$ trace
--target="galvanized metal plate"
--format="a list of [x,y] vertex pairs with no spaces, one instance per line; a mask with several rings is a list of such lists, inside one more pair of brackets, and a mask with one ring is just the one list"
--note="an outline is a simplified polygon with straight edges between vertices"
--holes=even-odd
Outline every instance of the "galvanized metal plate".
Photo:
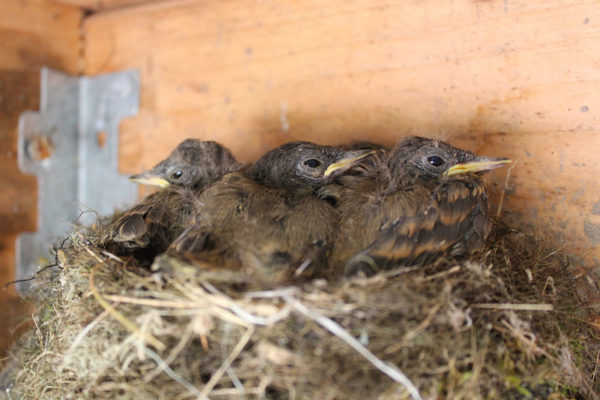
[[[51,248],[57,239],[70,231],[75,220],[83,224],[90,224],[96,220],[96,213],[85,213],[80,215],[82,210],[93,210],[102,216],[133,204],[137,197],[137,185],[129,181],[127,177],[118,173],[118,126],[123,118],[137,114],[139,107],[139,72],[134,70],[93,77],[72,77],[44,67],[41,72],[41,95],[39,112],[27,111],[21,115],[19,124],[18,160],[21,171],[38,176],[38,231],[33,233],[22,233],[16,240],[16,279],[28,278],[41,267],[49,264]],[[28,283],[19,284],[19,291],[26,292],[29,287]]]

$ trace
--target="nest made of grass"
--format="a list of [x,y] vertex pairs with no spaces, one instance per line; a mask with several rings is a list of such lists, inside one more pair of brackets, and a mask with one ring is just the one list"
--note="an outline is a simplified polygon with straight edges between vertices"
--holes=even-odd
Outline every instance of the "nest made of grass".
[[5,396],[16,399],[52,399],[97,398],[126,399],[250,398],[273,399],[411,399],[524,399],[528,398],[575,399],[598,398],[599,380],[597,373],[600,340],[585,305],[578,299],[575,265],[536,235],[523,233],[496,221],[486,249],[466,260],[441,260],[421,268],[404,267],[369,278],[342,279],[337,282],[314,281],[297,286],[262,290],[241,285],[225,273],[209,275],[190,267],[177,267],[167,278],[135,265],[134,260],[121,260],[97,248],[94,232],[80,230],[73,233],[69,245],[59,252],[61,268],[45,272],[36,279],[34,326],[13,349]]

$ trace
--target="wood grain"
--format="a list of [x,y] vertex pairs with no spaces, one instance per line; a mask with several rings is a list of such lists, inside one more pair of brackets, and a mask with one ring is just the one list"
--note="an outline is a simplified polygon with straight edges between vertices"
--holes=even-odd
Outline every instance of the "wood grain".
[[[139,116],[122,123],[121,148],[122,170],[132,173],[152,165],[185,137],[211,138],[229,145],[243,161],[252,160],[268,149],[283,142],[300,138],[325,143],[335,143],[360,138],[392,143],[406,133],[442,137],[458,145],[489,155],[512,157],[515,161],[503,209],[541,229],[558,231],[559,240],[600,272],[600,179],[599,155],[600,79],[600,2],[561,0],[534,2],[526,0],[376,1],[371,0],[341,1],[299,0],[294,2],[229,0],[225,1],[180,1],[97,14],[85,20],[86,50],[86,73],[93,74],[128,68],[140,68],[142,76],[142,108]],[[490,184],[500,192],[506,170],[490,174]]]
[[[1,189],[0,204],[0,286],[14,279],[15,258],[14,241],[19,232],[36,230],[36,217],[37,201],[35,177],[21,174],[17,165],[17,126],[20,113],[26,110],[37,110],[39,106],[39,75],[41,66],[48,66],[73,73],[78,72],[80,59],[79,38],[79,29],[81,22],[81,10],[40,0],[34,1],[5,0],[0,3],[0,184]],[[7,347],[18,333],[17,326],[23,326],[22,322],[30,318],[27,303],[19,299],[12,288],[0,291],[0,357],[4,357]]]
[[148,3],[170,1],[168,0],[51,0],[54,2],[72,6],[81,8],[85,10],[102,11],[111,9],[120,8],[143,4]]

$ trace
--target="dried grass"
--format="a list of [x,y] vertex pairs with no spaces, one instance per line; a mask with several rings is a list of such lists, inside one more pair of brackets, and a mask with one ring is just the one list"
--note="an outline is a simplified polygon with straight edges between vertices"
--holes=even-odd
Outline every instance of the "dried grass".
[[145,399],[410,399],[522,399],[526,398],[595,399],[600,388],[598,374],[600,342],[588,309],[578,298],[575,266],[536,235],[527,234],[496,222],[487,249],[465,261],[440,260],[423,268],[402,268],[369,278],[344,279],[334,283],[320,281],[265,291],[236,282],[228,273],[207,275],[189,266],[177,266],[166,276],[138,267],[133,260],[116,258],[96,248],[94,232],[76,231],[60,254],[61,268],[46,271],[36,279],[34,326],[13,349],[9,383],[4,396],[13,399],[73,399],[78,398]]

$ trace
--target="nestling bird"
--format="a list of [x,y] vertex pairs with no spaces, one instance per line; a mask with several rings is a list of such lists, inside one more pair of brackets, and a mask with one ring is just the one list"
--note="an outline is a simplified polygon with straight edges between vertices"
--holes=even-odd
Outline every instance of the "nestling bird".
[[[325,268],[338,218],[335,210],[331,205],[315,196],[315,191],[349,169],[372,151],[343,151],[334,147],[322,146],[306,142],[291,142],[265,153],[247,172],[229,174],[206,190],[200,197],[196,221],[181,234],[167,251],[167,255],[207,269],[221,268],[236,271],[256,282],[269,283],[281,282],[294,278],[294,274],[306,277],[322,272]],[[169,260],[161,256],[160,264]]]
[[195,213],[196,198],[204,189],[224,175],[239,169],[240,165],[228,149],[213,141],[203,141],[196,139],[186,139],[177,146],[168,157],[146,172],[130,177],[132,181],[160,186],[163,190],[150,195],[111,224],[103,241],[117,253],[143,249],[145,254],[150,258],[165,251],[170,244],[183,230],[189,224]]
[[342,176],[336,184],[321,189],[321,195],[337,199],[337,209],[340,214],[340,221],[331,257],[332,273],[336,275],[342,272],[348,275],[361,271],[368,275],[399,265],[421,265],[441,255],[457,256],[482,248],[488,233],[490,222],[488,212],[487,195],[480,173],[511,163],[509,159],[482,157],[440,141],[419,137],[407,137],[399,142],[382,163],[367,166],[361,176]]
[[171,152],[167,158],[161,161],[150,170],[130,177],[131,181],[158,186],[162,188],[173,186],[185,187],[194,190],[201,190],[226,174],[240,169],[240,165],[230,151],[224,146],[216,142],[188,138],[183,141]]

